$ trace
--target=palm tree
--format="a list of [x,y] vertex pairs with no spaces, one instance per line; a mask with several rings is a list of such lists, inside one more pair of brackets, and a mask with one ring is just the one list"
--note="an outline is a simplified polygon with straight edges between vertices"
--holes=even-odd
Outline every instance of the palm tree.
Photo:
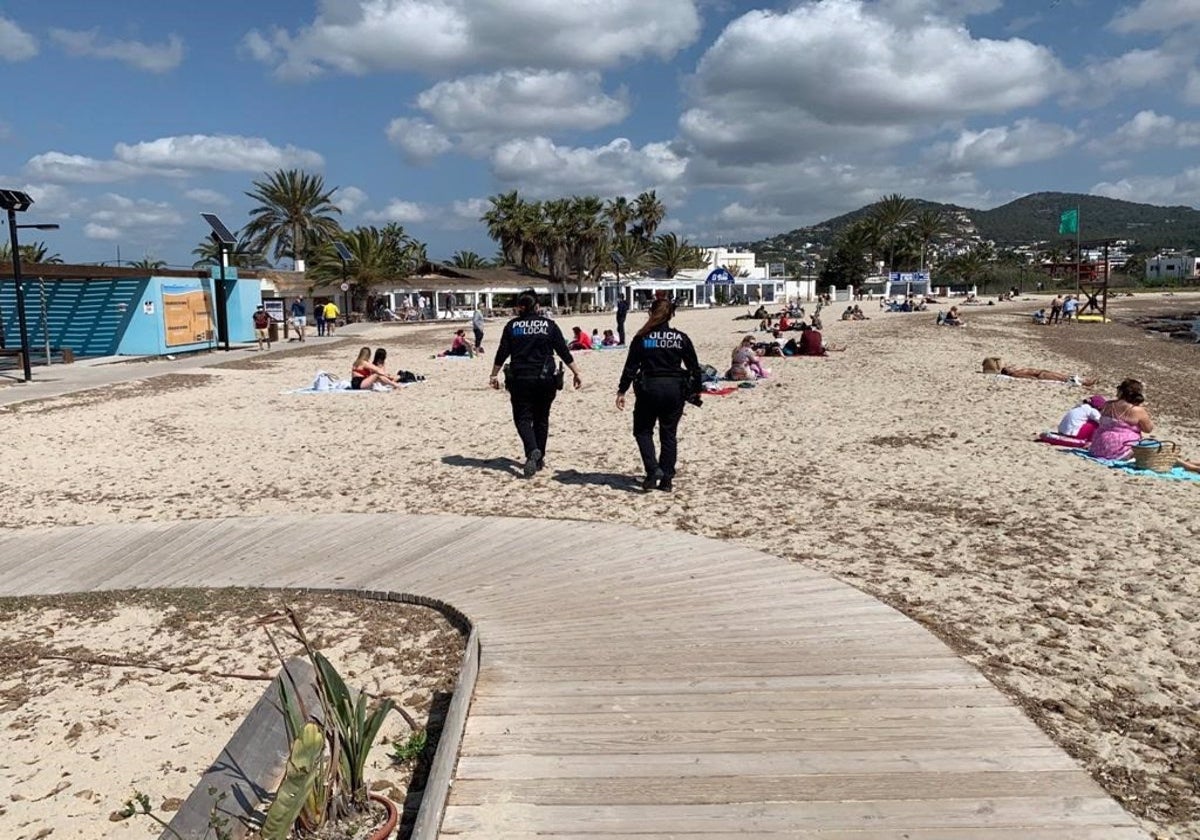
[[920,271],[924,271],[928,246],[932,243],[933,240],[946,234],[949,230],[948,221],[941,211],[931,208],[926,208],[914,216],[912,223],[912,228],[921,243]]
[[400,225],[393,223],[381,229],[371,226],[363,226],[342,233],[340,239],[351,254],[351,259],[344,263],[331,243],[326,242],[315,252],[311,273],[314,279],[325,284],[348,282],[352,288],[352,301],[356,299],[358,304],[379,285],[397,281],[409,276],[425,258],[425,246],[409,237]]
[[471,269],[479,269],[487,266],[487,262],[482,256],[475,252],[471,251],[456,251],[451,258],[451,265],[458,268]]
[[648,262],[649,246],[644,239],[630,235],[618,237],[612,244],[610,252],[618,261],[621,271],[631,274],[644,270]]
[[[39,241],[19,246],[21,261],[32,264],[61,264],[63,260],[58,253],[50,254],[44,242]],[[7,250],[11,262],[11,246]]]
[[153,271],[167,267],[166,261],[157,259],[151,259],[148,255],[141,259],[130,263],[130,267],[140,269]]
[[635,218],[635,209],[626,197],[620,196],[608,201],[604,209],[604,217],[611,225],[613,234],[616,239],[620,239],[626,235],[629,223]]
[[662,202],[658,200],[655,191],[651,190],[640,194],[634,202],[634,213],[638,222],[635,228],[643,238],[650,240],[654,239],[658,226],[666,215],[666,209]]
[[881,244],[886,244],[889,256],[888,261],[888,272],[894,271],[894,250],[901,228],[910,222],[917,210],[917,203],[898,194],[891,194],[880,199],[876,204],[872,212],[872,216],[877,219],[882,229],[883,237]]
[[[243,234],[228,253],[229,266],[249,270],[257,270],[269,267],[269,263],[261,252],[252,247],[248,239]],[[201,268],[220,265],[220,246],[210,237],[202,240],[198,243],[197,247],[192,250],[192,254],[197,257],[193,264],[193,268]]]
[[649,250],[650,264],[663,270],[668,279],[674,277],[680,269],[702,267],[707,263],[701,249],[691,246],[687,239],[681,240],[673,233],[656,236]]
[[570,228],[571,232],[570,251],[576,274],[576,309],[582,309],[582,295],[585,276],[592,276],[598,273],[601,257],[607,251],[608,229],[604,216],[605,204],[597,195],[572,198],[570,205]]
[[518,191],[514,190],[510,192],[490,197],[491,209],[484,213],[480,220],[487,224],[488,234],[499,246],[506,262],[515,265],[522,263],[522,244],[523,223],[526,213],[526,202],[520,198]]
[[333,216],[342,212],[331,200],[336,188],[326,190],[322,176],[295,169],[274,171],[265,180],[253,182],[254,190],[244,194],[260,204],[250,211],[251,220],[244,229],[244,233],[262,252],[272,245],[275,260],[287,255],[293,259],[295,270],[303,270],[303,261],[320,245],[335,238],[341,228]]

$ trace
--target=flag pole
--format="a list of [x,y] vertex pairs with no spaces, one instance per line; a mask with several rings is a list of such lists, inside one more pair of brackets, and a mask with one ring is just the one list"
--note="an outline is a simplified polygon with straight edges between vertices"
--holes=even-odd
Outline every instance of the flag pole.
[[1077,293],[1081,291],[1081,223],[1081,212],[1077,206],[1076,213],[1076,243],[1077,247],[1076,251],[1077,261]]

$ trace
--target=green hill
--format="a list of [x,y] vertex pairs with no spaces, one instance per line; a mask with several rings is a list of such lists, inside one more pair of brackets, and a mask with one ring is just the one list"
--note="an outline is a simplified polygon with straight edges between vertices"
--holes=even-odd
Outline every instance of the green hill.
[[[1080,212],[1081,234],[1084,241],[1102,239],[1136,239],[1136,251],[1141,252],[1169,248],[1200,249],[1200,210],[1184,206],[1165,207],[1072,193],[1041,192],[1028,195],[991,210],[979,210],[915,199],[919,207],[940,209],[955,221],[955,238],[992,240],[1000,247],[1046,242],[1056,242],[1072,238],[1058,236],[1059,216],[1064,210],[1078,208]],[[852,212],[812,225],[750,243],[737,243],[769,259],[794,259],[806,242],[828,247],[842,230],[870,213],[875,205],[869,205]]]

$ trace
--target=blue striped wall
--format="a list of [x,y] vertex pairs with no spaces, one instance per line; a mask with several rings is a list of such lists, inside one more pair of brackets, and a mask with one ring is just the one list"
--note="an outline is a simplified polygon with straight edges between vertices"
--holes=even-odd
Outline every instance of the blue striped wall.
[[[43,332],[41,310],[42,288],[37,280],[24,280],[27,322],[32,347],[44,346],[47,331],[52,348],[71,348],[77,356],[102,356],[115,354],[126,329],[150,282],[149,277],[100,281],[77,281],[67,280],[47,281],[44,285],[48,328]],[[13,281],[0,279],[0,321],[4,325],[5,346],[10,349],[20,346],[15,287]]]

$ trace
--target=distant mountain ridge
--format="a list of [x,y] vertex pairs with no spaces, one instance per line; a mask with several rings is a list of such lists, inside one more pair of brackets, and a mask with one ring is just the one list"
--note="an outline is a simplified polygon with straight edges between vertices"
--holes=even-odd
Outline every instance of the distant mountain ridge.
[[[958,238],[992,240],[999,248],[1041,242],[1057,243],[1074,238],[1058,235],[1059,218],[1063,211],[1078,208],[1080,217],[1080,233],[1083,241],[1103,239],[1134,239],[1139,251],[1167,248],[1200,249],[1200,210],[1185,206],[1166,207],[1074,193],[1040,192],[1025,196],[990,210],[981,210],[917,199],[913,199],[920,209],[931,208],[941,210],[954,221],[955,233]],[[842,230],[871,213],[873,204],[820,223],[745,244],[757,253],[784,257],[802,248],[806,241],[828,247]]]

